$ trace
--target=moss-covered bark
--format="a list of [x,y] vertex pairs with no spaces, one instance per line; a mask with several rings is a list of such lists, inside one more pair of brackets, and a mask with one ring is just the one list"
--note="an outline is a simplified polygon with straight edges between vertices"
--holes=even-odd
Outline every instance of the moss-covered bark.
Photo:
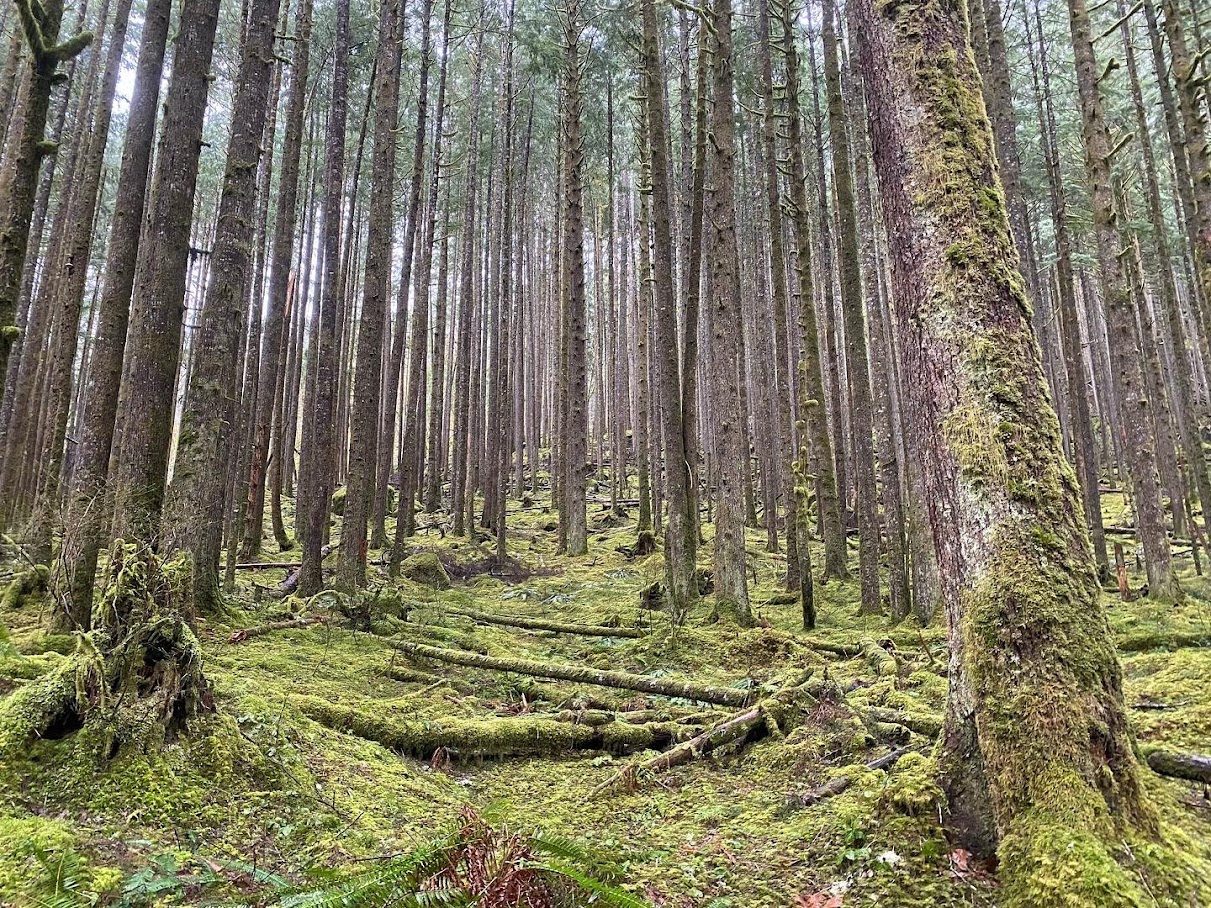
[[949,633],[949,698],[939,759],[953,831],[968,849],[999,853],[1007,906],[1128,906],[1146,901],[1139,871],[1153,891],[1192,892],[1197,884],[1160,845],[1159,821],[1145,794],[1123,703],[1120,671],[1099,591],[1075,477],[1062,452],[1059,425],[1048,398],[992,152],[992,138],[967,37],[965,6],[952,0],[919,3],[861,0],[858,19],[877,167],[890,237],[894,287],[910,381],[907,391],[908,441],[923,461]]
[[411,655],[469,667],[519,673],[544,678],[633,690],[660,695],[731,706],[744,706],[751,702],[755,695],[753,691],[739,688],[726,688],[692,682],[577,666],[517,659],[509,659],[442,649],[400,640],[396,645],[398,651]]
[[368,739],[410,756],[427,759],[440,749],[462,757],[498,757],[565,753],[576,750],[598,750],[619,754],[659,748],[692,735],[693,728],[675,723],[633,724],[617,721],[604,724],[571,722],[537,716],[475,720],[469,719],[442,719],[438,721],[400,721],[363,712],[314,697],[299,697],[294,702],[303,713],[323,725]]

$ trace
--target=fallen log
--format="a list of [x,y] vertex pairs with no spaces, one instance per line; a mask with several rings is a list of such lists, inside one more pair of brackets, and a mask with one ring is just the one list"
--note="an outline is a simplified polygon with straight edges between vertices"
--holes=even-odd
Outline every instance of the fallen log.
[[[301,563],[277,586],[277,591],[284,596],[294,593],[297,589],[300,580],[302,567]],[[324,545],[321,550],[321,561],[326,558],[337,548],[339,542]]]
[[621,754],[666,747],[692,732],[685,727],[669,723],[632,724],[616,722],[601,726],[560,721],[539,717],[480,719],[444,719],[432,721],[397,721],[366,713],[313,697],[298,697],[293,699],[303,714],[327,727],[376,742],[408,756],[426,760],[440,749],[457,756],[496,757],[554,754],[578,750],[593,750]]
[[940,735],[943,723],[940,717],[883,708],[871,708],[867,710],[867,715],[872,721],[903,726],[916,733],[931,739],[935,739]]
[[1155,749],[1148,753],[1146,758],[1150,768],[1159,775],[1211,785],[1211,756],[1176,752],[1160,749]]
[[836,643],[814,639],[805,639],[804,643],[809,647],[816,650],[848,658],[852,658],[862,655],[864,650],[862,644],[854,644]]
[[770,732],[778,732],[786,716],[786,707],[797,698],[804,696],[817,700],[821,694],[831,696],[832,683],[811,679],[809,672],[803,674],[794,682],[785,686],[772,697],[743,712],[724,719],[682,744],[636,766],[628,766],[591,791],[590,798],[622,783],[632,788],[641,772],[654,774],[688,762],[721,747],[734,743],[742,743]]
[[[827,799],[841,794],[853,784],[853,778],[847,775],[840,775],[825,784],[794,798],[791,806],[808,807]],[[864,765],[869,770],[881,770],[889,768],[905,754],[909,752],[909,748],[898,748],[885,755]]]
[[503,626],[589,636],[641,638],[647,635],[646,631],[638,628],[616,627],[560,622],[545,619],[493,614],[470,609],[458,608],[447,609],[453,614],[469,618],[477,622]]
[[302,628],[328,622],[332,620],[330,616],[307,616],[292,619],[284,620],[246,628],[235,631],[227,638],[227,643],[232,644],[240,643],[253,638],[277,631],[298,628]]
[[1147,634],[1116,640],[1117,649],[1123,653],[1137,653],[1187,648],[1198,648],[1211,646],[1211,634],[1206,631],[1195,631],[1191,632],[1177,632],[1170,634]]
[[301,562],[295,561],[291,562],[262,562],[240,563],[235,565],[235,570],[250,571],[278,569],[295,570],[301,567]]
[[755,691],[736,688],[728,688],[690,682],[575,666],[516,659],[508,659],[443,649],[401,640],[396,645],[397,650],[411,655],[469,667],[509,672],[557,680],[631,690],[664,696],[737,707],[748,706],[756,697]]
[[766,709],[763,705],[759,705],[715,725],[691,739],[653,758],[634,766],[626,767],[593,789],[589,797],[594,797],[619,785],[633,786],[640,773],[657,773],[686,763],[727,744],[744,741],[754,730],[764,727],[767,719]]
[[871,668],[879,677],[888,677],[896,675],[899,670],[899,665],[895,657],[885,645],[871,639],[867,639],[862,642],[862,654]]

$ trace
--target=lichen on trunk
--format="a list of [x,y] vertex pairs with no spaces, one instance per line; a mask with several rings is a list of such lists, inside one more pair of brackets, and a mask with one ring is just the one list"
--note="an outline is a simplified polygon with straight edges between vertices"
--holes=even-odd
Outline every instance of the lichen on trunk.
[[1000,856],[1006,906],[1145,904],[1145,889],[1182,899],[1199,891],[1191,859],[1183,869],[1165,844],[1128,728],[1119,666],[1104,612],[1074,473],[1066,460],[1030,323],[1030,309],[1016,262],[963,4],[948,0],[911,4],[890,0],[862,0],[857,20],[878,175],[889,236],[895,301],[904,337],[907,439],[923,461],[931,527],[948,621],[950,693],[938,762],[950,812],[948,825],[964,848]]

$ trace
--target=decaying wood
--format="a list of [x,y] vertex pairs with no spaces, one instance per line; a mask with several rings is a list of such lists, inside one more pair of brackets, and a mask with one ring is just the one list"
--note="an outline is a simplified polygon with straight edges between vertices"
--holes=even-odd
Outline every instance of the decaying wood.
[[633,724],[619,721],[598,725],[562,721],[542,716],[511,717],[479,720],[449,719],[418,721],[399,721],[365,713],[315,697],[299,697],[294,701],[303,714],[325,726],[376,742],[406,755],[427,759],[440,749],[457,756],[496,757],[551,754],[579,750],[599,750],[617,754],[624,754],[668,746],[693,733],[692,728],[674,723]]
[[691,682],[576,666],[517,659],[509,659],[448,650],[400,640],[396,646],[399,651],[415,656],[469,667],[509,672],[557,680],[632,690],[664,696],[737,707],[746,706],[756,699],[755,691],[736,688],[728,688]]
[[240,643],[253,638],[277,631],[298,628],[304,628],[328,622],[332,620],[330,616],[307,616],[273,622],[237,630],[230,635],[226,641],[230,644]]
[[[790,806],[807,807],[843,793],[853,784],[853,778],[847,775],[840,775],[825,784],[794,798]],[[897,748],[886,755],[865,764],[868,770],[881,770],[889,768],[905,754],[909,752],[909,748]]]
[[1147,761],[1150,768],[1159,775],[1203,783],[1211,786],[1211,755],[1205,755],[1175,752],[1162,749],[1156,749],[1147,754]]
[[[289,576],[277,587],[277,591],[284,596],[294,593],[298,587],[302,569],[301,564],[294,567]],[[321,561],[326,558],[339,546],[339,541],[325,545],[321,550]]]
[[872,721],[903,726],[916,733],[928,738],[935,739],[941,732],[943,723],[941,717],[881,708],[872,708],[867,711],[867,715]]
[[751,733],[765,726],[767,719],[766,706],[758,705],[713,726],[691,739],[653,758],[634,766],[628,766],[598,786],[590,794],[591,798],[620,785],[631,785],[641,773],[654,774],[686,763],[725,745],[746,740]]
[[804,673],[795,681],[785,686],[772,697],[751,708],[718,722],[688,741],[636,766],[628,766],[595,788],[590,796],[595,796],[620,784],[632,786],[641,773],[652,774],[683,764],[732,743],[742,743],[767,733],[778,732],[786,714],[785,708],[796,699],[803,698],[815,700],[839,696],[839,690],[833,682],[822,679],[812,679],[810,671]]
[[555,621],[530,617],[493,614],[471,609],[450,608],[451,613],[472,619],[476,622],[528,629],[589,636],[640,638],[647,635],[647,631],[639,628],[581,624]]

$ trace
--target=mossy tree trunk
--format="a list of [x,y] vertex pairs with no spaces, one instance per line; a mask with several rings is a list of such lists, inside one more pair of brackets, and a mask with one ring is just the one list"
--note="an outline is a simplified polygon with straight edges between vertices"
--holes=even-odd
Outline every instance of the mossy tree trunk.
[[194,561],[194,606],[202,614],[218,610],[221,598],[219,567],[227,487],[237,430],[236,395],[230,389],[239,385],[238,357],[242,318],[252,279],[253,259],[253,223],[248,213],[256,205],[256,174],[261,155],[272,73],[279,0],[253,0],[242,45],[232,108],[233,131],[229,142],[210,267],[210,279],[193,344],[193,357],[172,480],[165,498],[162,528],[166,552],[177,548],[190,552]]
[[145,9],[133,89],[127,114],[127,124],[103,270],[100,279],[99,313],[90,367],[82,399],[83,421],[70,485],[65,523],[75,538],[75,551],[68,565],[70,614],[63,616],[74,627],[87,631],[90,624],[95,574],[108,508],[106,483],[117,412],[122,367],[139,246],[170,13],[170,0],[150,0]]
[[[802,542],[799,586],[804,628],[811,629],[815,627],[814,581],[811,570],[807,513],[811,490],[809,484],[814,479],[816,503],[824,533],[826,565],[832,559],[847,574],[844,529],[841,524],[831,441],[829,437],[815,300],[815,289],[810,212],[807,193],[799,82],[800,68],[791,2],[781,8],[782,46],[785,62],[789,180],[789,207],[791,212],[795,249],[794,265],[798,279],[798,322],[801,357],[798,365],[800,394],[796,423],[800,446],[799,461],[794,465],[795,493],[798,500],[799,537]],[[827,567],[824,572],[826,579],[831,574]]]
[[1130,905],[1144,896],[1135,876],[1119,865],[1121,837],[1155,833],[1157,821],[1143,793],[1121,689],[1121,673],[1099,591],[1074,475],[1063,455],[1059,425],[1050,403],[995,166],[991,133],[970,48],[964,4],[946,0],[917,4],[859,0],[858,24],[876,164],[891,247],[892,276],[908,378],[905,401],[908,442],[922,459],[929,496],[929,514],[948,619],[950,690],[939,761],[953,829],[963,846],[983,854],[998,848],[1007,905]]
[[1095,54],[1086,0],[1067,0],[1082,118],[1082,135],[1093,210],[1093,230],[1095,235],[1117,403],[1117,412],[1132,491],[1132,500],[1146,563],[1150,597],[1165,600],[1175,598],[1180,592],[1172,567],[1170,549],[1164,525],[1151,404],[1146,393],[1135,316],[1135,305],[1123,260],[1123,250],[1112,186],[1112,159],[1115,152],[1108,129],[1099,82],[1101,73]]
[[[780,490],[786,510],[787,570],[785,579],[788,590],[799,589],[800,575],[796,485],[793,466],[794,446],[794,383],[791,379],[791,346],[789,328],[786,253],[779,169],[778,128],[774,81],[769,0],[759,0],[757,7],[757,44],[762,102],[761,137],[765,190],[766,216],[768,221],[774,331],[777,422],[777,435],[780,460],[778,470],[782,483]],[[809,543],[805,537],[803,547]]]

